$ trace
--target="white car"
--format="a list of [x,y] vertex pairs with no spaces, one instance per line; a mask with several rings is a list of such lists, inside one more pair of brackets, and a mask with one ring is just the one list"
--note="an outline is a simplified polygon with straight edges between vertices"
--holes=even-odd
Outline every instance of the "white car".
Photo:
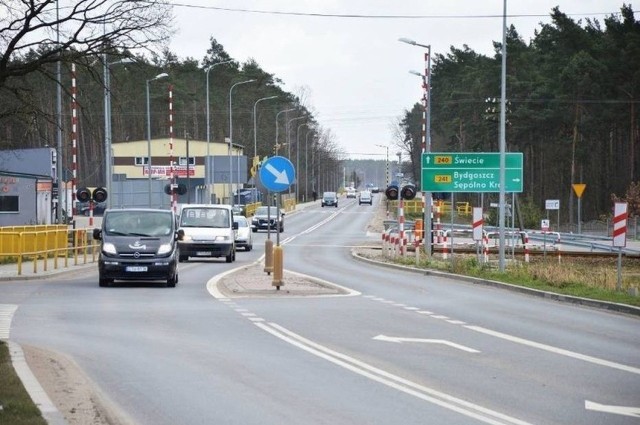
[[357,192],[354,188],[348,188],[346,191],[346,198],[356,198]]
[[233,219],[238,225],[235,238],[236,247],[242,247],[246,251],[252,251],[252,233],[250,224],[248,220],[245,216],[241,215],[234,215]]
[[359,197],[359,205],[364,204],[362,203],[372,205],[372,195],[370,191],[361,191]]

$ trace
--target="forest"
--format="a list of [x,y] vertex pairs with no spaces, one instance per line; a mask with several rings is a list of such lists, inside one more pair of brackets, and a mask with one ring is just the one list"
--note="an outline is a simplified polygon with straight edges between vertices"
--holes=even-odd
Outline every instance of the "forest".
[[[43,13],[35,8],[24,14],[0,17],[0,32],[6,35],[0,42],[0,149],[53,146],[62,133],[63,180],[67,180],[71,169],[72,63],[77,67],[75,72],[78,125],[77,170],[85,186],[102,186],[105,173],[105,75],[109,82],[111,105],[111,131],[113,143],[147,138],[147,124],[152,138],[169,137],[168,86],[172,87],[174,137],[223,142],[228,132],[230,86],[251,79],[257,80],[233,91],[233,142],[247,147],[252,157],[255,131],[258,156],[274,155],[274,142],[285,143],[290,139],[292,156],[298,147],[295,141],[309,139],[314,155],[323,172],[342,176],[345,170],[363,165],[351,165],[330,131],[318,123],[303,93],[285,92],[277,75],[264,71],[254,59],[241,62],[231,57],[213,35],[204,58],[182,58],[164,48],[158,54],[140,53],[140,48],[171,36],[165,13],[159,10],[167,1],[117,1],[105,12],[89,17],[88,6],[105,0],[78,0],[78,7],[69,13],[82,13],[86,23],[99,28],[94,38],[80,40],[74,33],[63,44],[47,38],[35,43],[21,42],[26,33],[15,30]],[[604,18],[603,22],[593,19],[575,20],[556,8],[551,11],[551,23],[542,24],[530,40],[524,40],[513,25],[507,32],[506,141],[507,151],[524,153],[524,190],[520,198],[543,209],[545,199],[560,199],[565,220],[573,221],[577,199],[571,185],[578,183],[586,184],[581,206],[583,220],[593,220],[611,214],[613,198],[629,199],[631,215],[640,213],[638,200],[640,123],[640,23],[630,5],[622,5],[620,12]],[[494,41],[495,53],[492,58],[475,52],[467,46],[451,46],[449,52],[433,54],[431,72],[431,150],[435,152],[497,152],[499,139],[501,43]],[[419,101],[399,114],[394,142],[408,160],[403,172],[419,184],[422,147],[423,104]],[[57,68],[60,63],[62,114],[57,114]],[[160,73],[167,73],[170,78],[154,80]],[[132,22],[130,15],[145,12]],[[277,117],[281,130],[276,141]],[[145,96],[147,87],[150,95],[147,107]],[[53,27],[55,20],[45,21]]]
[[[613,198],[628,198],[630,215],[640,213],[637,185],[640,175],[639,145],[640,141],[640,23],[630,5],[623,5],[620,14],[609,16],[601,23],[596,20],[573,20],[556,8],[551,12],[552,22],[541,26],[530,41],[522,40],[514,26],[509,27],[507,34],[506,135],[506,151],[524,154],[524,192],[520,195],[543,209],[545,199],[559,199],[571,223],[575,215],[576,196],[572,189],[573,183],[587,184],[582,199],[582,218],[592,220],[611,214]],[[431,72],[431,152],[499,152],[501,44],[494,42],[496,56],[488,57],[477,53],[465,46],[451,48],[448,54],[434,54]],[[397,144],[412,156],[409,173],[419,177],[422,135],[423,103],[416,103],[399,121]]]

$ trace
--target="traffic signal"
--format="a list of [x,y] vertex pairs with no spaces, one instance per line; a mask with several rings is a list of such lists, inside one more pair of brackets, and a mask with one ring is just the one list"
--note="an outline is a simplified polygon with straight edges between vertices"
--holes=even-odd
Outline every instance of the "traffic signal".
[[84,203],[92,201],[92,202],[101,203],[106,201],[108,196],[106,189],[99,187],[93,190],[93,193],[89,188],[83,187],[76,190],[76,199],[80,202]]
[[411,200],[415,198],[416,194],[416,188],[414,184],[409,183],[403,186],[400,192],[402,199],[409,200]]
[[404,184],[401,188],[397,183],[392,183],[385,189],[385,194],[388,200],[398,200],[399,196],[405,200],[412,200],[416,197],[417,191],[415,184],[410,183]]
[[386,188],[385,193],[386,196],[388,200],[397,200],[398,198],[399,190],[397,185],[395,184],[391,184]]
[[91,192],[88,188],[84,187],[80,188],[76,191],[76,199],[81,202],[86,203],[84,202],[88,202],[92,199]]
[[108,195],[106,189],[102,188],[103,187],[99,187],[95,189],[94,190],[92,196],[93,201],[99,203],[105,202],[107,199]]

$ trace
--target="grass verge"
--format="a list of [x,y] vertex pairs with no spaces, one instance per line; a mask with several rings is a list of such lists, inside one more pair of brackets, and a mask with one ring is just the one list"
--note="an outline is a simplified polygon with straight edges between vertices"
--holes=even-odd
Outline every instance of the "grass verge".
[[562,259],[562,263],[550,260],[535,259],[528,263],[517,261],[508,261],[504,272],[500,272],[495,263],[480,263],[474,255],[461,255],[454,259],[445,260],[433,258],[428,261],[423,253],[417,263],[413,252],[402,258],[386,258],[379,254],[369,255],[362,253],[363,256],[380,261],[390,262],[423,269],[430,269],[516,285],[559,294],[630,305],[640,307],[640,297],[628,294],[629,288],[640,287],[640,262],[636,259],[623,259],[622,271],[621,290],[617,290],[617,265],[609,259],[576,259],[572,258]]
[[0,341],[0,425],[46,425],[47,423],[42,416],[40,411],[29,396],[14,369],[12,364],[8,347],[5,342]]

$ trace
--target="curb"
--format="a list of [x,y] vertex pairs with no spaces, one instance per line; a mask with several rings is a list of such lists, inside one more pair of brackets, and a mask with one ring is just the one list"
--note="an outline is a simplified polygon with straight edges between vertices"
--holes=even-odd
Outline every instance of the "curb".
[[438,271],[418,268],[377,261],[363,257],[351,250],[352,257],[359,261],[384,267],[411,272],[423,274],[429,276],[434,276],[499,288],[547,299],[562,302],[595,308],[603,310],[626,314],[640,317],[640,307],[617,303],[596,300],[568,295],[561,294],[530,288],[515,285],[497,281],[478,278]]
[[50,425],[68,425],[68,423],[62,414],[53,403],[27,364],[23,351],[20,345],[12,341],[7,341],[12,364],[25,389],[35,404],[39,409],[46,422]]

